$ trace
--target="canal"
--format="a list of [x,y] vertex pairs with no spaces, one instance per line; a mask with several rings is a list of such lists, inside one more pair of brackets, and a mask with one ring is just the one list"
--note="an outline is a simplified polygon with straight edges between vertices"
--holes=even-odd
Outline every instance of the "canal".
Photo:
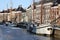
[[4,26],[0,26],[0,40],[60,40],[60,39],[51,37],[41,36],[33,34],[30,33],[25,30],[27,29],[23,29],[14,27],[10,27],[6,26],[8,27]]

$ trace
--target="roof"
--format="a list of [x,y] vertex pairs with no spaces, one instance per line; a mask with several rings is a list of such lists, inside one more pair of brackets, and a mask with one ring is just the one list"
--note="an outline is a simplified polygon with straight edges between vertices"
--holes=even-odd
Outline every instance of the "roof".
[[[8,10],[4,10],[0,12],[1,13],[9,13],[11,9],[6,9]],[[16,11],[16,9],[12,9],[12,11]]]
[[[60,5],[60,0],[43,0],[43,2],[42,0],[43,4],[51,2],[53,3],[52,7],[57,6],[59,3]],[[41,1],[37,2],[33,3],[36,5],[42,4],[41,3]],[[27,9],[31,7],[31,5],[27,8]]]
[[57,0],[58,4],[60,4],[60,0]]
[[[43,0],[43,2],[42,0],[43,4],[51,2],[53,2],[53,0]],[[33,3],[36,5],[42,4],[41,3],[41,1],[37,2]],[[29,7],[27,9],[31,7],[31,5],[29,5]]]
[[26,11],[26,10],[19,6],[16,10],[17,11],[27,12]]
[[[15,8],[11,10],[13,11],[19,11],[26,12],[26,10],[19,6],[17,7],[19,8]],[[7,9],[7,10],[0,11],[0,13],[9,13],[11,9]]]

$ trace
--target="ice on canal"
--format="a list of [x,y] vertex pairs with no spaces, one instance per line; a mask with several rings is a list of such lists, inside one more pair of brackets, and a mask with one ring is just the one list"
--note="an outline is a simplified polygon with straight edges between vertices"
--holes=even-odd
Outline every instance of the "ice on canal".
[[28,32],[24,29],[12,27],[7,27],[9,26],[5,27],[7,26],[0,26],[0,40],[58,40],[50,37],[48,37],[40,36],[32,34]]

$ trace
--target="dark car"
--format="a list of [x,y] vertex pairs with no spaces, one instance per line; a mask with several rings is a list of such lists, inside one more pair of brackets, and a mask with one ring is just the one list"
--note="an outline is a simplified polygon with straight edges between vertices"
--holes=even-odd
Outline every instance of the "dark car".
[[18,23],[16,27],[23,28],[27,28],[25,27],[29,24],[26,22],[22,22]]

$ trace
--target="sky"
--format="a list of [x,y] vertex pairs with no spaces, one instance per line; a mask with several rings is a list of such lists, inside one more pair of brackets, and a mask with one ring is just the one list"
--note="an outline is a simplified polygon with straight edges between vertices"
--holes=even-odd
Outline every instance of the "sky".
[[[33,0],[12,0],[12,8],[16,8],[20,5],[22,5],[22,7],[26,9],[31,3],[32,5]],[[0,0],[0,11],[3,10],[5,10],[11,7],[11,0]],[[36,0],[34,1],[38,1],[40,0]]]

